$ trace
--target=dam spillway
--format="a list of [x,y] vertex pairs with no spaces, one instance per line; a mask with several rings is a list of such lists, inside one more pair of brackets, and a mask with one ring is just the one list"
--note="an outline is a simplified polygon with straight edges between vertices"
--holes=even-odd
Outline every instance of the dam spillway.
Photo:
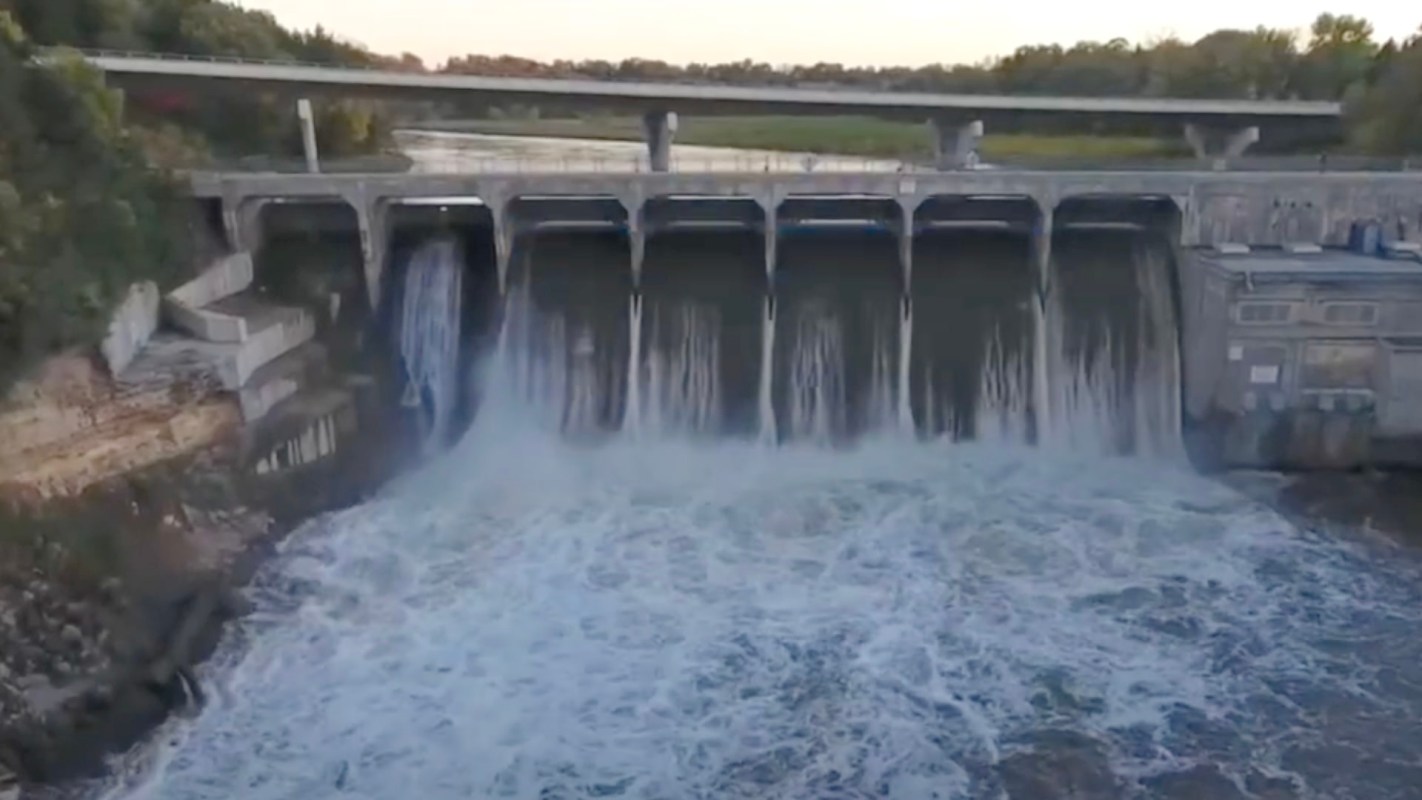
[[[1178,451],[1179,417],[1135,411],[1179,393],[1179,369],[1155,366],[1162,357],[1177,358],[1173,262],[1159,236],[1140,228],[1062,232],[1054,269],[1062,274],[1064,302],[1043,305],[1028,229],[1023,225],[951,224],[927,228],[914,240],[911,270],[890,226],[873,219],[800,219],[780,225],[773,236],[729,226],[678,226],[648,237],[636,273],[628,236],[615,225],[545,223],[513,241],[495,369],[510,370],[522,401],[539,408],[546,425],[577,438],[629,435],[756,438],[763,441],[841,445],[880,435],[1046,444],[1043,419],[1059,413],[1072,432],[1071,446],[1135,453],[1138,437],[1153,452]],[[1066,377],[1061,393],[1040,385],[1048,368]]]

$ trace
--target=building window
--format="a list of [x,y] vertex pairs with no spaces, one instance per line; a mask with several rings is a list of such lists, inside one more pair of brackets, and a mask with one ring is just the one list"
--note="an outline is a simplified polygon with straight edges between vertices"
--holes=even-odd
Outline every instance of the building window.
[[1301,384],[1305,390],[1328,390],[1373,389],[1377,347],[1371,343],[1351,342],[1318,342],[1309,344],[1305,349]]
[[1378,307],[1376,303],[1364,302],[1335,302],[1323,304],[1323,320],[1326,324],[1352,326],[1372,326],[1377,323],[1378,315]]
[[1235,305],[1235,318],[1237,323],[1244,325],[1274,325],[1287,324],[1292,321],[1294,304],[1290,303],[1258,302],[1240,302]]

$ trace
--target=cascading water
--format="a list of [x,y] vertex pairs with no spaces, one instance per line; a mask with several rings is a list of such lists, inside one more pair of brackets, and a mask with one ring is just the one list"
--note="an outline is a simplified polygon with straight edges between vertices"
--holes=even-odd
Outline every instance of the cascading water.
[[406,407],[423,409],[425,423],[424,446],[427,451],[439,450],[447,443],[451,418],[457,402],[461,370],[460,361],[463,255],[459,242],[451,238],[440,238],[426,243],[413,252],[406,265],[398,340],[406,381],[403,403]]
[[[637,353],[634,362],[642,366],[637,378],[640,409],[638,419],[631,424],[634,430],[664,435],[684,432],[703,435],[720,433],[724,421],[721,380],[721,320],[716,308],[710,306],[685,303],[670,307],[654,306],[647,324],[658,333],[651,348]],[[641,339],[643,321],[638,319],[636,337]]]
[[[196,720],[174,723],[116,796],[183,799],[315,797],[526,798],[1033,798],[1067,785],[1089,797],[1362,797],[1415,798],[1422,713],[1422,567],[1415,555],[1366,537],[1336,538],[1298,529],[1266,508],[1168,463],[1068,449],[863,435],[857,447],[831,451],[811,444],[840,391],[870,408],[877,349],[897,355],[899,387],[933,308],[919,296],[910,316],[889,304],[884,324],[906,329],[888,342],[837,332],[803,302],[754,304],[751,343],[740,348],[763,432],[776,426],[774,380],[816,399],[778,421],[807,434],[777,447],[737,438],[688,440],[676,428],[706,419],[708,343],[656,342],[648,299],[580,318],[524,283],[513,288],[489,398],[460,445],[372,502],[312,523],[291,538],[255,582],[255,612],[203,672],[214,700]],[[989,379],[971,384],[979,433],[1021,416],[1024,358],[1034,332],[978,340]],[[625,383],[680,358],[680,390],[630,394],[627,411],[670,421],[590,447],[567,441],[568,422],[600,424],[585,403],[604,408],[611,373]],[[676,312],[662,331],[714,340],[705,317]],[[1100,388],[1093,402],[1137,420],[1135,401]],[[1146,396],[1146,428],[1174,412]],[[852,369],[830,378],[822,367],[847,352]]]
[[819,444],[831,444],[837,432],[847,428],[848,399],[844,339],[841,320],[825,307],[801,308],[792,323],[795,329],[795,344],[786,370],[789,389],[788,416],[782,428],[792,441],[807,441]]
[[912,411],[919,434],[924,437],[1028,443],[1033,437],[1034,399],[1033,392],[1036,280],[1029,261],[1028,236],[1018,232],[989,229],[926,232],[919,237],[911,290],[914,305],[913,346],[907,356]]
[[1145,231],[1109,229],[1079,231],[1059,238],[1056,264],[1061,286],[1048,310],[1050,357],[1053,368],[1053,411],[1060,444],[1160,457],[1177,457],[1182,453],[1181,432],[1179,330],[1172,286],[1172,265],[1169,248],[1159,237]]

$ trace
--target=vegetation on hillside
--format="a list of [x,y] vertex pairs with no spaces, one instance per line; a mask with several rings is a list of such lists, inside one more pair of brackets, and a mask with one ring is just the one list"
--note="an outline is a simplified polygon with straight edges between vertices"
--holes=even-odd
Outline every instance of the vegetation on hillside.
[[[286,102],[249,94],[201,97],[136,93],[126,97],[105,87],[101,75],[62,53],[51,65],[42,68],[33,62],[40,47],[117,48],[316,61],[342,64],[373,63],[376,57],[323,32],[294,33],[281,28],[272,17],[213,0],[0,0],[0,392],[41,358],[62,348],[99,341],[111,310],[133,281],[154,280],[167,287],[189,270],[193,259],[187,218],[177,182],[163,167],[187,166],[216,154],[300,153],[300,141],[294,112]],[[334,155],[367,152],[383,145],[384,128],[364,104],[330,101],[318,106],[323,147]]]
[[[37,46],[108,49],[283,60],[353,66],[394,63],[321,30],[297,32],[284,29],[270,14],[246,10],[218,0],[0,0],[0,10],[8,11]],[[300,128],[290,100],[248,92],[133,92],[126,98],[128,124],[145,130],[144,141],[164,145],[153,152],[152,157],[180,165],[199,160],[259,154],[269,156],[298,156],[301,152]],[[316,103],[318,138],[323,153],[336,157],[372,153],[388,145],[388,128],[368,102],[325,100]]]
[[178,189],[166,176],[150,169],[138,147],[122,126],[120,99],[103,86],[100,76],[75,61],[66,61],[46,70],[26,67],[33,47],[8,13],[0,11],[0,186],[0,388],[43,355],[75,343],[97,341],[112,306],[134,280],[166,278],[185,259]]

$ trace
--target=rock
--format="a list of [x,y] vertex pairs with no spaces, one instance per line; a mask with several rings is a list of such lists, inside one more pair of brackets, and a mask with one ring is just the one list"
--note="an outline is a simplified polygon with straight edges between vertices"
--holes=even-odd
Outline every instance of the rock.
[[252,601],[239,590],[229,588],[222,591],[220,601],[220,612],[226,619],[239,619],[250,615],[254,609]]
[[1152,798],[1187,800],[1191,798],[1210,798],[1210,800],[1246,800],[1247,796],[1215,767],[1202,765],[1183,772],[1160,775],[1143,782],[1144,787]]
[[84,638],[82,633],[76,625],[72,624],[67,624],[61,630],[61,637],[66,644],[73,646],[82,646]]
[[1013,800],[1117,800],[1124,796],[1110,767],[1104,747],[1098,742],[1084,735],[1067,731],[1050,731],[1032,736],[1030,751],[1017,753],[1001,761],[996,768],[1009,798]]

